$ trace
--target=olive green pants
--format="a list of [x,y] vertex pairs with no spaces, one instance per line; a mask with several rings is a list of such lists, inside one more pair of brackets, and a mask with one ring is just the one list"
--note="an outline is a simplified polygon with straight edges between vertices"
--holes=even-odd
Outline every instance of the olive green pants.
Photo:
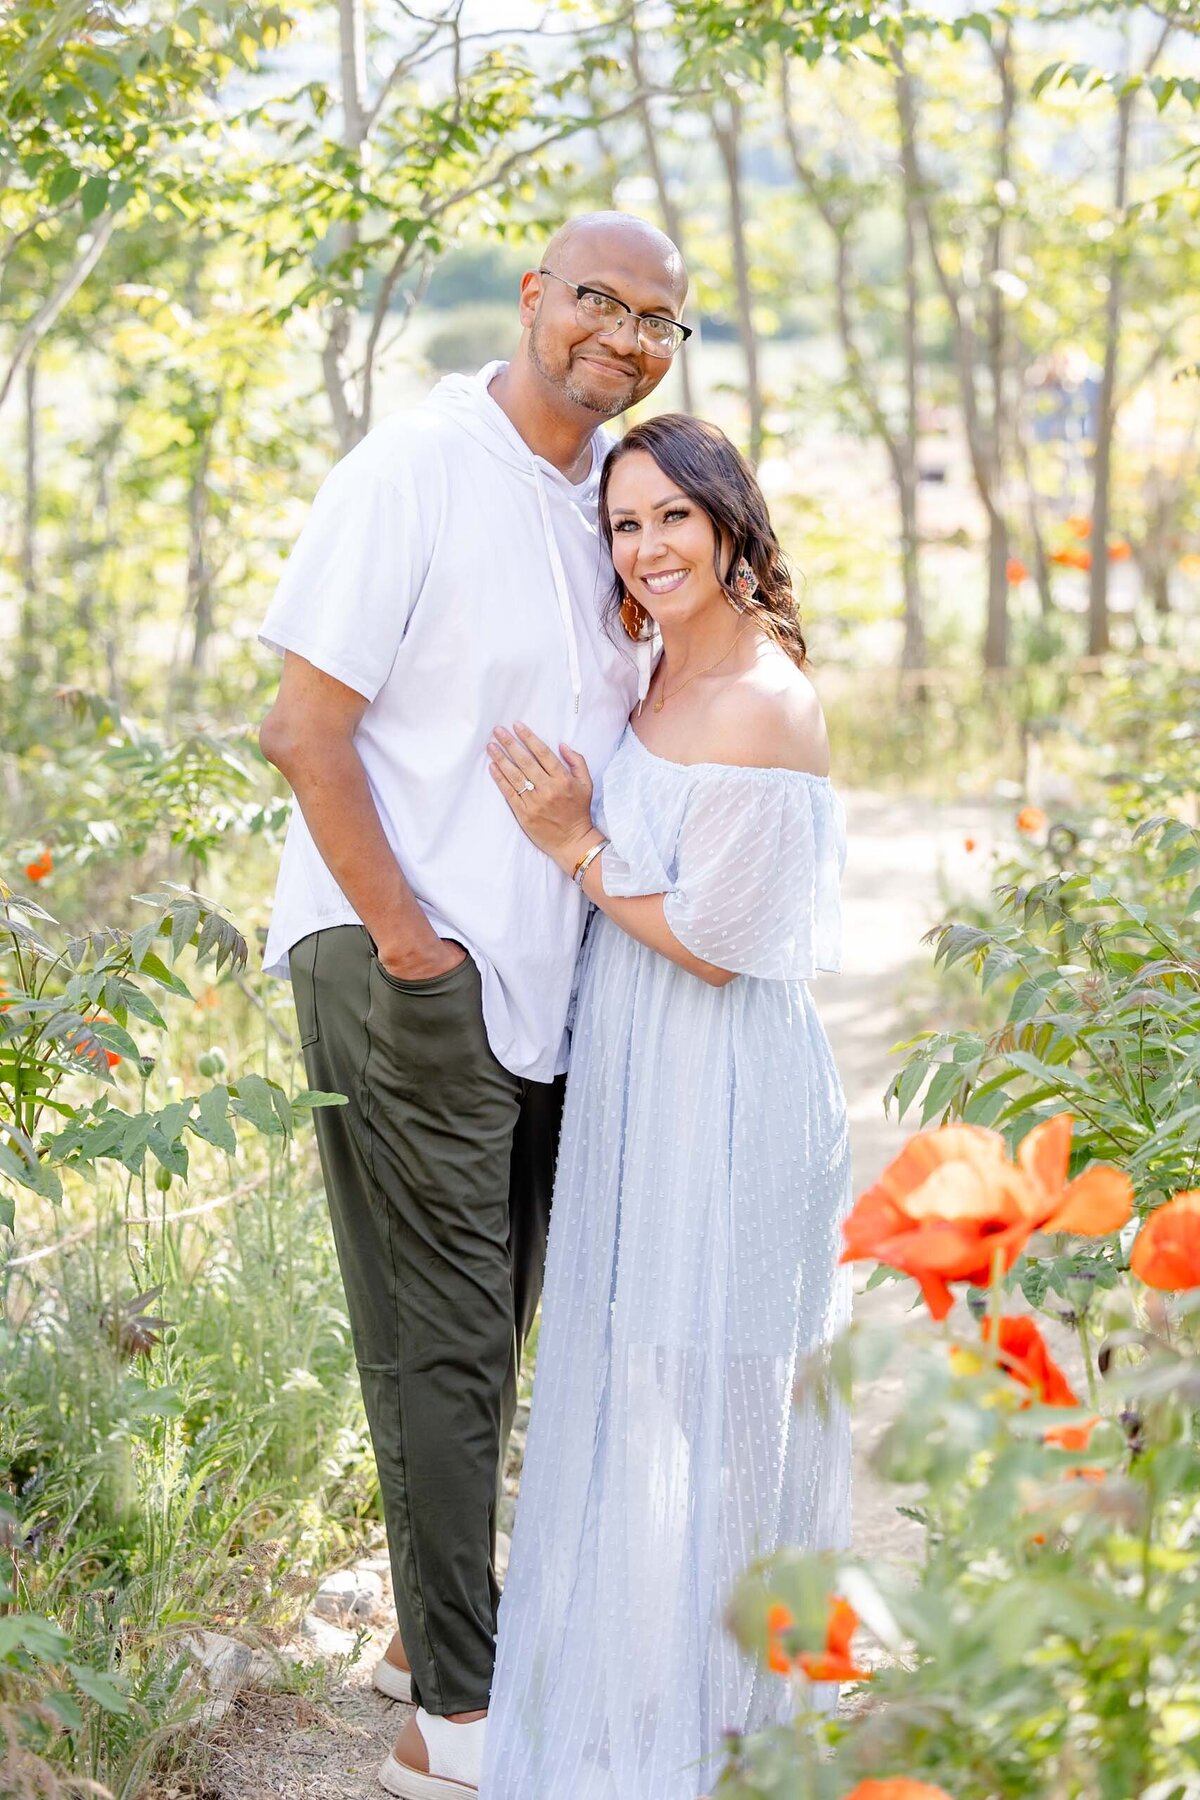
[[515,1409],[520,1353],[540,1296],[564,1081],[525,1081],[502,1068],[487,1044],[478,971],[470,957],[451,973],[420,982],[401,981],[384,972],[362,927],[342,926],[316,932],[290,950],[291,977],[308,1077],[312,1088],[346,1094],[348,1105],[315,1112],[318,1144],[383,1502],[398,1619],[420,1703],[439,1716],[487,1707],[492,1674],[498,1590],[494,1561],[497,1495],[503,1454]]

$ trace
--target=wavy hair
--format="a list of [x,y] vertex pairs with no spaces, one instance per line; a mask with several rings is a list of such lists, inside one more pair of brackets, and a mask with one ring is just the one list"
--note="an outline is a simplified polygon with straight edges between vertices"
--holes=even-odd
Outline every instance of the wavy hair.
[[[765,634],[801,668],[807,663],[807,651],[794,599],[790,574],[770,519],[765,499],[748,463],[719,428],[683,414],[663,414],[633,426],[611,451],[602,470],[598,500],[600,526],[611,555],[613,539],[607,501],[613,471],[623,458],[644,451],[694,504],[704,512],[715,530],[714,572],[725,595],[738,612],[753,616]],[[739,594],[732,579],[741,560],[747,561],[759,585],[752,599]],[[618,576],[611,592],[611,611],[614,619],[626,592]],[[731,547],[722,567],[722,542]]]

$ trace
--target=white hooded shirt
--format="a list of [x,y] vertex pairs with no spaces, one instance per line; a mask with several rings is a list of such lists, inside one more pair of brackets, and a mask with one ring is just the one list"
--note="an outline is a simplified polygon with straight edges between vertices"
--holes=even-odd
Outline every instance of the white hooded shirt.
[[[355,741],[388,842],[435,932],[464,943],[481,972],[485,1025],[493,1053],[513,1074],[546,1081],[565,1067],[565,1027],[586,907],[581,891],[524,836],[489,773],[486,745],[494,726],[524,721],[552,748],[570,743],[598,776],[615,748],[648,670],[605,621],[612,568],[597,527],[597,488],[608,439],[596,432],[591,472],[578,486],[530,449],[487,389],[504,364],[494,362],[472,378],[449,376],[422,404],[379,425],[333,469],[323,485],[261,629],[264,644],[296,653],[368,699]],[[317,929],[360,921],[323,862],[294,802],[282,859],[265,958],[267,972],[286,974],[289,948]]]

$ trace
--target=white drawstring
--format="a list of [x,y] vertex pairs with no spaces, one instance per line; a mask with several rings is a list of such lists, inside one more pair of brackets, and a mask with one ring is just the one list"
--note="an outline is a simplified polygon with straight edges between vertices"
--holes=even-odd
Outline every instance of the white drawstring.
[[579,713],[581,694],[581,679],[578,646],[568,584],[552,523],[548,499],[537,460],[532,458],[532,466],[545,538],[549,555],[560,614],[566,639],[575,714]]
[[640,638],[634,641],[634,653],[637,672],[637,696],[639,713],[647,695],[653,670],[655,643],[654,634],[644,639]]

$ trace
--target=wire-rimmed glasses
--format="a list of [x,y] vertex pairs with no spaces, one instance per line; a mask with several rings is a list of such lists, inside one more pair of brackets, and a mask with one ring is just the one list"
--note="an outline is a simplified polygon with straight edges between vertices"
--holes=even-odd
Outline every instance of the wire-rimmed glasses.
[[615,296],[598,289],[574,283],[546,268],[540,268],[538,274],[557,280],[576,294],[578,323],[602,334],[618,329],[625,317],[632,319],[639,348],[644,354],[665,359],[671,358],[692,334],[692,330],[675,320],[654,314],[635,314],[632,308]]

